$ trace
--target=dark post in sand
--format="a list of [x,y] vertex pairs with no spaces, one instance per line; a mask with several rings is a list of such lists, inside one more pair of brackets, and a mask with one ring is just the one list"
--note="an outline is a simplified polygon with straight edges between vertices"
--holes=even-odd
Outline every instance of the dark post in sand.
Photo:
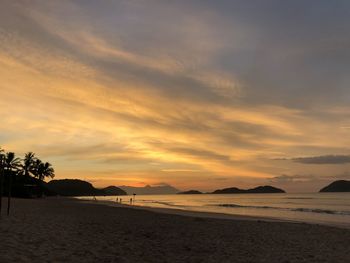
[[8,174],[9,178],[8,193],[7,213],[7,216],[9,216],[10,212],[11,200],[11,196],[12,192],[11,194],[12,182],[12,174],[11,172]]
[[0,214],[1,216],[2,204],[3,189],[4,177],[3,179],[4,175],[4,161],[5,157],[0,151]]

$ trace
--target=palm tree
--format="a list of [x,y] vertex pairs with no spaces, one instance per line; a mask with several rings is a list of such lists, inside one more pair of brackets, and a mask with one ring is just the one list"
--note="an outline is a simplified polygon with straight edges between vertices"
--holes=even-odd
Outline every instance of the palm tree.
[[4,151],[0,146],[0,214],[1,216],[2,204],[3,189],[4,177],[4,172],[5,160],[5,156]]
[[23,161],[22,170],[23,168],[23,174],[26,176],[30,176],[28,175],[32,174],[34,175],[35,161],[38,159],[35,157],[35,153],[31,152],[27,152],[29,153],[26,153],[24,158]]
[[21,162],[20,158],[17,158],[14,152],[7,152],[5,155],[5,166],[8,176],[8,202],[7,215],[9,215],[10,209],[11,192],[12,184],[12,178],[16,171],[17,173],[20,166]]
[[42,161],[38,158],[36,158],[33,163],[32,172],[33,176],[37,178],[39,178],[39,169],[42,164]]
[[11,172],[15,171],[20,167],[21,163],[21,162],[20,158],[16,157],[15,153],[13,152],[7,152],[5,155],[5,167],[6,171]]
[[55,172],[51,164],[47,162],[43,163],[41,162],[38,168],[38,179],[40,180],[44,180],[46,176],[47,177],[54,178],[55,174]]
[[40,196],[42,196],[43,182],[45,179],[45,177],[49,177],[52,178],[55,176],[55,172],[51,164],[47,162],[45,162],[45,163],[38,159],[35,162],[35,175],[39,180],[39,187],[40,191],[39,192]]

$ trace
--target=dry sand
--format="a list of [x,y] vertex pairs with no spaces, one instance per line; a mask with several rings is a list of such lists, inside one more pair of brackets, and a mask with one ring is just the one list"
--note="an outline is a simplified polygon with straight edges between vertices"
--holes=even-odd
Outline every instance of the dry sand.
[[13,199],[13,212],[10,217],[2,215],[0,222],[0,263],[13,262],[272,262],[330,262],[335,263],[339,262],[350,263],[350,230],[332,227],[296,223],[276,222],[268,222],[252,220],[230,220],[176,215],[123,207],[113,207],[66,199],[49,198],[38,200]]

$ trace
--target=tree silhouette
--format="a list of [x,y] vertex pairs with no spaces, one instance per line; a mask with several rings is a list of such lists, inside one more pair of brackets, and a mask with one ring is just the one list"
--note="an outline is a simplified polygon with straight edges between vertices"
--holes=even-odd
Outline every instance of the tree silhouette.
[[42,162],[39,164],[38,171],[38,179],[42,181],[47,177],[54,178],[55,174],[54,170],[51,164],[47,162],[43,163]]
[[42,196],[43,182],[46,177],[54,178],[55,175],[54,170],[51,164],[47,162],[43,163],[40,159],[36,158],[33,165],[33,172],[32,172],[34,176],[35,177],[39,179],[39,183],[40,187],[39,188],[39,196]]
[[18,170],[18,169],[21,165],[21,159],[17,157],[16,156],[14,152],[7,152],[5,155],[5,172],[10,173]]
[[27,152],[29,153],[26,153],[24,158],[23,161],[22,170],[23,168],[23,173],[25,176],[29,176],[30,174],[34,175],[35,162],[37,158],[35,157],[35,153],[31,152]]
[[42,164],[42,162],[39,158],[35,158],[35,160],[33,162],[32,172],[33,176],[39,179],[40,175],[38,174],[40,173],[39,169]]
[[10,210],[11,200],[12,195],[24,197],[34,196],[32,190],[35,190],[38,197],[42,195],[45,189],[45,186],[43,182],[46,178],[52,178],[55,176],[55,172],[52,166],[49,162],[43,162],[35,156],[35,153],[31,152],[26,153],[23,159],[18,158],[14,152],[5,152],[0,146],[0,213],[1,215],[2,202],[2,198],[4,195],[5,186],[8,194],[8,214]]

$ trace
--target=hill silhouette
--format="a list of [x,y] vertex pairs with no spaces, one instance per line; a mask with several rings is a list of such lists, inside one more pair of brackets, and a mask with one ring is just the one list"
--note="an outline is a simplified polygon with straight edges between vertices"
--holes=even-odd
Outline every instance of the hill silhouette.
[[285,191],[281,189],[275,187],[269,186],[259,186],[254,188],[245,190],[246,189],[241,189],[234,187],[216,190],[212,193],[215,194],[238,194],[257,193],[285,193]]
[[195,190],[188,190],[190,191],[186,191],[177,193],[178,194],[202,194],[202,192]]
[[105,195],[115,195],[113,196],[122,195],[126,195],[127,193],[123,190],[118,187],[114,186],[109,186],[100,190],[104,191]]
[[319,192],[350,192],[350,181],[344,180],[338,180],[333,182],[327,186],[321,189]]
[[60,195],[65,196],[87,196],[122,195],[126,195],[126,192],[119,188],[114,186],[112,186],[102,189],[98,189],[94,188],[92,184],[88,182],[82,180],[74,179],[65,179],[61,180],[53,180],[47,183],[46,187],[49,191],[54,192]]

